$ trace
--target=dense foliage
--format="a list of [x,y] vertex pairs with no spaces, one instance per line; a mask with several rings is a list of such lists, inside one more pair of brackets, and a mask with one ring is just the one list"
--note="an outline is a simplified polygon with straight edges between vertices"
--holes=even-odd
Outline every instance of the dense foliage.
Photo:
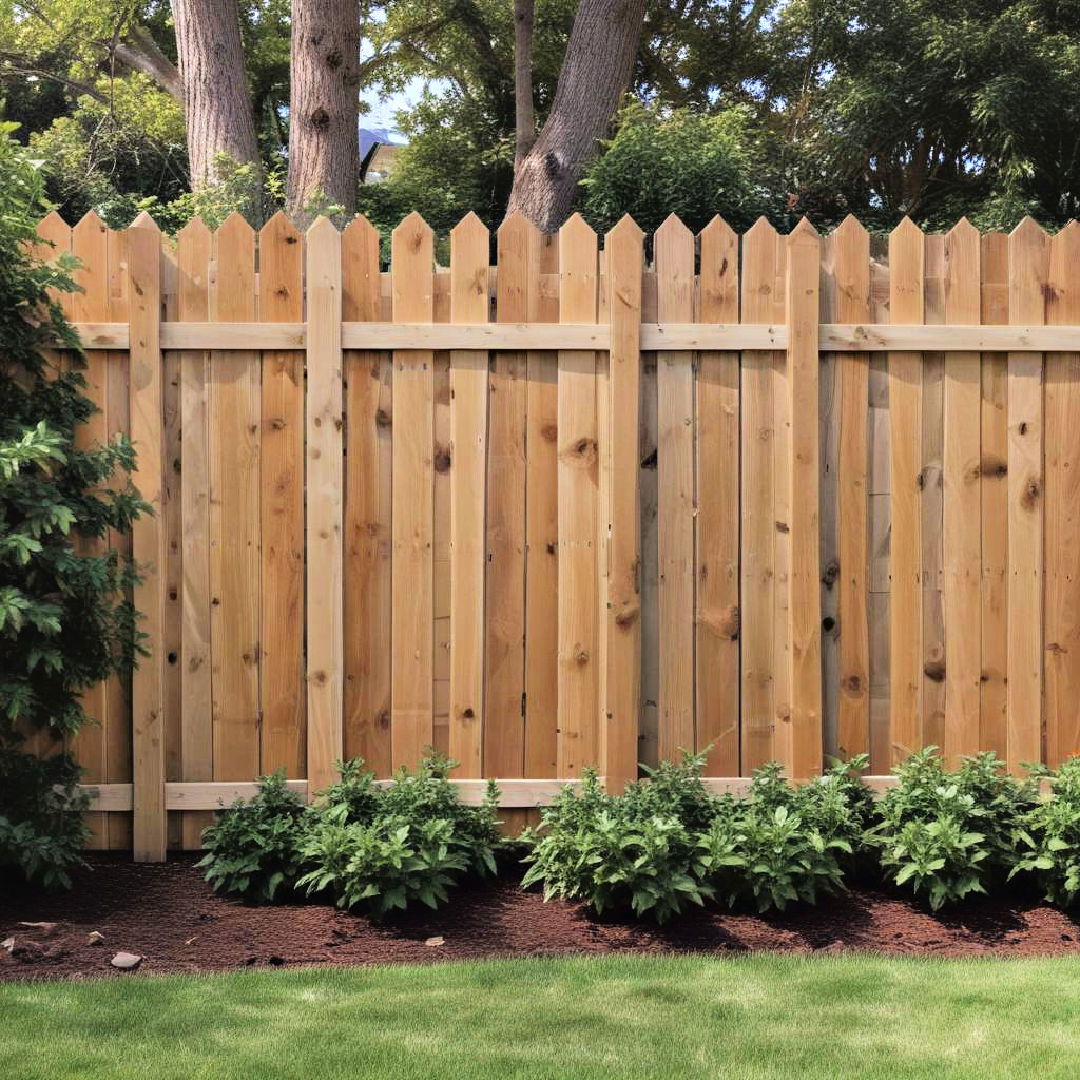
[[1072,758],[1063,764],[1056,774],[1051,776],[1053,797],[1038,802],[1029,812],[1016,834],[1018,845],[1010,877],[1019,874],[1033,874],[1047,901],[1063,906],[1072,906],[1080,893],[1080,758]]
[[466,873],[495,874],[495,852],[500,842],[496,812],[499,791],[490,783],[485,801],[479,807],[462,805],[447,777],[455,763],[431,754],[414,774],[402,768],[389,785],[379,785],[360,759],[338,763],[341,779],[321,794],[316,805],[306,807],[288,790],[283,772],[262,779],[259,794],[248,803],[238,802],[203,834],[207,853],[200,863],[214,889],[255,902],[270,902],[293,890],[328,897],[341,908],[362,910],[377,917],[419,901],[433,908],[448,899],[448,892]]
[[1012,864],[1018,832],[1035,799],[1034,781],[1018,781],[1004,772],[1003,765],[992,752],[964,759],[958,770],[949,772],[936,748],[930,747],[911,755],[898,769],[899,784],[885,793],[877,807],[879,822],[871,831],[868,839],[878,848],[881,864],[897,885],[910,884],[916,893],[926,897],[934,909],[975,892],[984,894],[988,881],[1003,877]]
[[[42,260],[34,254],[35,227],[44,210],[42,177],[37,165],[13,139],[14,124],[0,125],[0,551],[0,865],[13,865],[27,877],[48,884],[65,884],[85,835],[78,815],[63,813],[63,805],[79,806],[75,791],[79,773],[61,744],[89,721],[81,702],[82,691],[133,663],[137,647],[134,612],[124,593],[134,580],[134,570],[113,551],[90,553],[83,541],[126,529],[145,506],[124,478],[134,466],[133,449],[124,438],[108,445],[83,446],[75,440],[77,430],[95,410],[86,395],[77,340],[50,291],[72,291],[70,257]],[[50,755],[42,761],[22,748],[26,737],[33,736]],[[64,345],[63,361],[54,348]]]
[[[964,213],[980,228],[1009,228],[1029,212],[1051,227],[1075,215],[1080,207],[1080,163],[1075,136],[1080,109],[1080,7],[1057,0],[969,0],[944,6],[935,0],[759,0],[745,4],[729,0],[648,0],[629,110],[587,175],[580,205],[604,228],[626,211],[654,217],[658,201],[698,222],[720,211],[740,220],[761,208],[780,227],[804,212],[823,227],[854,211],[869,225],[887,229],[906,213],[928,228],[949,227]],[[147,206],[177,228],[191,212],[180,100],[154,72],[175,65],[175,34],[166,0],[39,0],[0,11],[0,95],[6,115],[24,121],[24,136],[47,163],[50,191],[70,220],[92,207],[116,227]],[[410,143],[387,182],[362,187],[359,205],[383,228],[417,208],[441,231],[473,209],[491,226],[501,220],[512,182],[514,131],[514,17],[510,0],[395,0],[357,6],[363,42],[359,92],[369,105],[389,96],[402,105],[396,123]],[[268,175],[280,174],[288,138],[289,0],[242,0],[238,3],[248,78],[263,165]],[[532,87],[538,125],[551,106],[576,0],[541,0],[536,6]],[[279,181],[266,196],[271,210],[282,194]],[[232,184],[236,206],[250,196]]]

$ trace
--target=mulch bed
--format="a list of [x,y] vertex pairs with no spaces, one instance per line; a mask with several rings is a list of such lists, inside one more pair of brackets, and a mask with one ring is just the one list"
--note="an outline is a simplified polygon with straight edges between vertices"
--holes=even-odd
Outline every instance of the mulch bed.
[[[1018,892],[970,903],[951,912],[936,915],[899,894],[863,887],[816,905],[763,916],[741,912],[695,911],[661,928],[620,917],[594,918],[582,905],[544,901],[536,892],[522,892],[511,875],[492,883],[468,883],[454,892],[451,902],[439,911],[413,910],[380,924],[318,904],[295,904],[258,908],[213,895],[189,856],[178,856],[163,864],[136,864],[114,857],[94,856],[70,893],[58,895],[0,885],[0,940],[15,938],[15,950],[0,949],[0,980],[126,976],[110,965],[117,951],[141,955],[140,973],[206,972],[257,966],[343,965],[614,952],[652,953],[690,951],[726,955],[758,950],[803,954],[865,949],[895,955],[974,956],[1022,956],[1080,953],[1080,920]],[[45,928],[19,926],[22,921],[57,924]],[[99,943],[88,942],[92,930],[102,935]]]

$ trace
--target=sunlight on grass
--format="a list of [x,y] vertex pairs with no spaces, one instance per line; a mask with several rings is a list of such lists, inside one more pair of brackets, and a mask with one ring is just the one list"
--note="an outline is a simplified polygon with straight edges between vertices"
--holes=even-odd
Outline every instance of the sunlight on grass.
[[1067,959],[972,961],[899,960],[865,956],[810,958],[763,956],[734,959],[609,957],[601,959],[523,960],[415,967],[254,972],[193,978],[137,978],[79,983],[0,985],[0,1075],[7,1080],[201,1080],[390,1077],[401,1080],[693,1077],[783,1078],[790,1077],[1073,1077],[1080,1057],[1080,964]]

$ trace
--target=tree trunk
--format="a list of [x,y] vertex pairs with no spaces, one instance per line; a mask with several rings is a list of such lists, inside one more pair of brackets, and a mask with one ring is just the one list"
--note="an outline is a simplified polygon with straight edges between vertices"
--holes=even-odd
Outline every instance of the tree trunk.
[[535,0],[515,0],[514,6],[515,28],[515,89],[516,135],[515,168],[519,167],[536,140],[533,94],[532,60]]
[[552,108],[536,142],[517,169],[507,212],[519,211],[544,231],[555,232],[569,215],[583,171],[596,152],[598,141],[606,134],[618,104],[629,87],[643,23],[645,0],[581,0],[567,47]]
[[219,162],[222,155],[239,165],[260,162],[245,65],[236,0],[172,0],[180,72],[183,83],[190,171],[193,191],[212,186],[221,180]]
[[314,213],[327,206],[342,207],[346,218],[354,214],[359,176],[359,71],[360,17],[358,0],[292,0],[291,89],[287,212],[302,224]]

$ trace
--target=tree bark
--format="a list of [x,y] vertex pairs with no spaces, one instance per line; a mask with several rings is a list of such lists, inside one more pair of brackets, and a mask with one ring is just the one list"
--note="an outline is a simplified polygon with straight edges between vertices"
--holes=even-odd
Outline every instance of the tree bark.
[[535,0],[515,0],[514,6],[515,28],[515,103],[516,135],[515,168],[519,167],[536,140],[533,94],[532,64]]
[[643,23],[645,0],[581,0],[567,47],[552,108],[536,142],[517,168],[507,213],[518,211],[548,233],[557,230],[569,215],[583,171],[596,152],[598,141],[606,134],[618,104],[629,87]]
[[358,0],[292,0],[291,89],[287,213],[303,224],[320,205],[342,206],[346,218],[355,213],[357,187],[359,180],[359,71],[360,17]]
[[241,38],[236,0],[172,0],[179,65],[183,89],[191,180],[193,191],[212,186],[219,181],[219,161],[222,155],[239,165],[260,162]]
[[[177,101],[184,102],[184,88],[179,69],[160,50],[150,33],[142,26],[134,25],[129,29],[126,39],[117,42],[113,50],[115,57],[127,67],[146,75]],[[177,38],[179,43],[179,29],[177,29]]]

